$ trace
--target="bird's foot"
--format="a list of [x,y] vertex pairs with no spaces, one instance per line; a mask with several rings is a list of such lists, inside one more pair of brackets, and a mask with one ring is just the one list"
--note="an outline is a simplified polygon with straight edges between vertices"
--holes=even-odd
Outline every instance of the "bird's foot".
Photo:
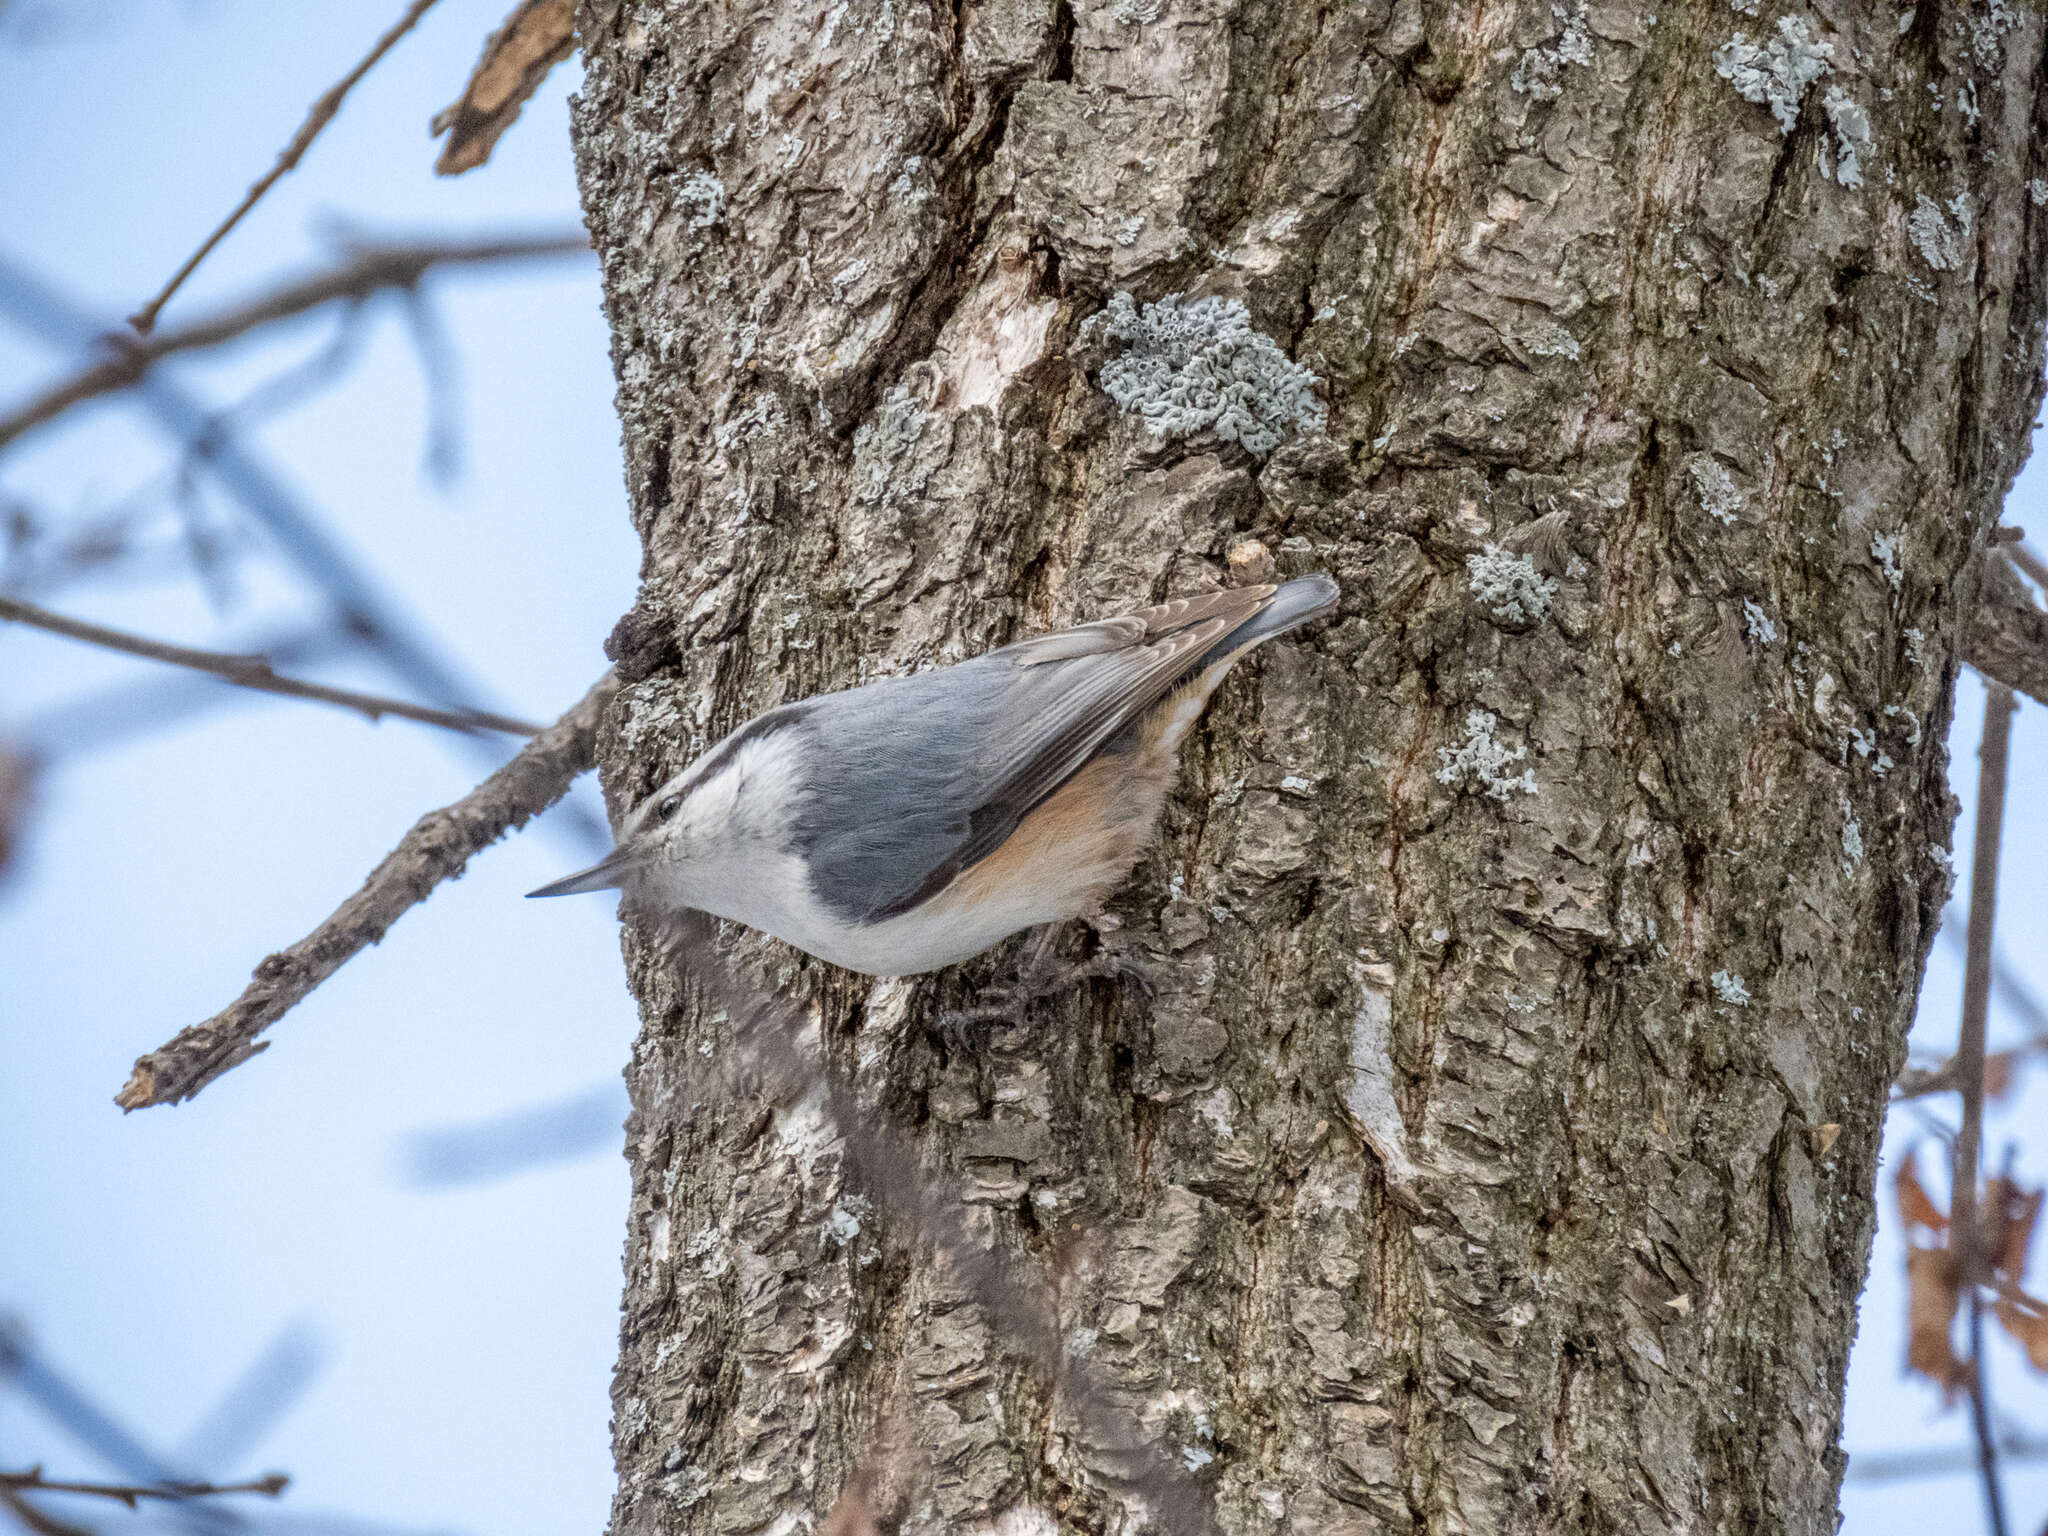
[[1149,995],[1152,989],[1149,971],[1138,957],[1120,948],[1105,949],[1084,960],[1071,961],[1058,953],[1056,929],[1030,949],[1020,966],[1016,981],[990,991],[983,1002],[943,1014],[934,1021],[932,1028],[951,1054],[959,1054],[983,1040],[994,1025],[1021,1031],[1028,1027],[1030,1007],[1046,997],[1067,993],[1088,981],[1100,979],[1134,983]]

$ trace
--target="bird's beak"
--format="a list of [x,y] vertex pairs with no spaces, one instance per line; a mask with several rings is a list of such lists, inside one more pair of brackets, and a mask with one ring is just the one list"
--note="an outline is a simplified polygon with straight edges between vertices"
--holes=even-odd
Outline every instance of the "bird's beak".
[[526,893],[529,898],[552,897],[622,887],[639,861],[637,853],[623,844],[597,864]]

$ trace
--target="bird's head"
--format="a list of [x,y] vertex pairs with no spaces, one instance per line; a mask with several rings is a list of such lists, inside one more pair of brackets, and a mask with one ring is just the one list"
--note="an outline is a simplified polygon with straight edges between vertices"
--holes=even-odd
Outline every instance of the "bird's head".
[[621,823],[613,852],[595,865],[527,893],[534,898],[618,888],[663,898],[663,904],[715,908],[705,887],[727,883],[764,839],[774,842],[787,817],[793,777],[794,734],[777,729],[782,711],[773,711],[733,735],[642,799]]

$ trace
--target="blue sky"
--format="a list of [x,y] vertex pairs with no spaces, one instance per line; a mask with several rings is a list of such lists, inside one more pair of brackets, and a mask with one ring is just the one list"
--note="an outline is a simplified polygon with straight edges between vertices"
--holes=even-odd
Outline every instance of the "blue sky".
[[[254,961],[324,918],[422,810],[461,795],[480,773],[470,748],[427,728],[240,696],[184,723],[58,757],[42,781],[25,848],[0,891],[0,1310],[24,1324],[40,1352],[169,1456],[252,1361],[282,1335],[321,1362],[297,1402],[215,1476],[287,1468],[297,1481],[282,1510],[489,1536],[599,1529],[609,1507],[608,1403],[627,1184],[613,1123],[634,1023],[606,902],[521,902],[520,892],[585,860],[574,834],[543,824],[484,856],[278,1026],[273,1051],[185,1107],[122,1118],[110,1103],[134,1056],[234,997]],[[602,671],[601,640],[632,598],[638,555],[625,515],[594,262],[436,281],[432,292],[459,356],[465,468],[445,490],[423,470],[428,395],[397,310],[381,310],[358,365],[338,387],[247,438],[496,706],[552,719]],[[246,0],[13,0],[0,21],[0,251],[30,263],[109,320],[145,299],[269,161],[316,96],[389,19],[358,7],[257,5]],[[285,270],[328,258],[336,220],[381,233],[571,226],[577,218],[564,103],[576,69],[565,65],[481,173],[437,180],[426,120],[456,93],[505,0],[444,0],[352,97],[335,125],[165,312],[170,326]],[[82,584],[47,599],[66,611],[194,644],[233,647],[317,613],[317,597],[272,557],[243,562],[234,602],[217,608],[187,572]],[[174,457],[145,414],[116,402],[27,440],[0,460],[0,502],[60,517],[108,505],[159,476]],[[1851,1452],[1963,1442],[1964,1420],[1896,1371],[1903,1352],[1902,1255],[1888,1200],[1849,1391]],[[2032,851],[2048,842],[2040,785],[2048,728],[2030,705],[2017,720],[2001,926],[2003,950],[2047,992],[2048,907]],[[161,673],[11,627],[0,631],[0,740],[30,730],[56,704]],[[418,1136],[546,1107],[589,1152],[491,1183],[430,1184],[435,1147]],[[1963,1475],[1896,1485],[1848,1485],[1845,1529],[1858,1534],[1972,1527],[1977,1489]],[[224,404],[325,344],[324,323],[176,369],[195,393]],[[0,1382],[0,1465],[112,1472]],[[1932,1055],[1953,1037],[1961,965],[1945,946],[1932,961],[1916,1043]],[[0,320],[0,409],[66,360]],[[2001,1341],[1993,1358],[2000,1403],[2024,1423],[2048,1430],[2048,1390]],[[1966,678],[1957,709],[1963,881],[1982,691]],[[2035,1072],[1993,1117],[1989,1153],[2048,1116],[2048,1073]],[[2048,1466],[2012,1470],[2008,1492],[2022,1528],[2048,1518]],[[2017,492],[2008,518],[2048,534],[2039,472]],[[377,666],[352,660],[320,675],[372,689],[396,686]],[[2042,1178],[2048,1137],[2036,1135],[2020,1169]],[[1886,1176],[1916,1127],[1895,1116]]]

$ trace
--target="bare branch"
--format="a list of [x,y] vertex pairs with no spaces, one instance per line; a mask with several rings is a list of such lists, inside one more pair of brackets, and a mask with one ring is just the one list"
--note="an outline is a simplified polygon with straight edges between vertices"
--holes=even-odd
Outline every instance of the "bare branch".
[[0,620],[16,622],[102,648],[199,671],[244,688],[332,704],[358,712],[374,722],[387,714],[467,733],[489,731],[533,737],[541,726],[488,712],[442,710],[375,695],[279,676],[262,656],[218,653],[152,640],[67,617],[9,598],[0,597]]
[[0,446],[86,400],[135,385],[164,357],[223,344],[248,332],[334,302],[361,302],[380,290],[411,290],[434,268],[473,266],[548,259],[587,253],[588,240],[580,231],[358,247],[340,264],[283,283],[255,297],[180,328],[140,338],[115,332],[101,338],[108,355],[0,417]]
[[202,261],[281,177],[294,169],[305,152],[334,117],[350,91],[432,6],[436,0],[412,0],[403,15],[381,36],[362,59],[332,87],[315,100],[297,131],[280,153],[273,167],[252,185],[241,201],[199,246],[153,299],[128,319],[137,332],[148,336],[160,311]]
[[[2048,614],[2033,601],[2008,560],[2022,557],[2021,549],[1991,550],[1980,567],[1976,604],[1965,620],[1962,658],[1985,677],[2043,703],[2048,703]],[[2037,569],[2040,563],[2027,554],[2023,557]]]
[[1958,1256],[1969,1306],[1970,1364],[1968,1386],[1991,1536],[2005,1536],[2006,1525],[1988,1402],[1988,1385],[1981,1342],[1982,1303],[1978,1282],[1989,1274],[1977,1235],[1977,1191],[1983,1120],[1985,1045],[1990,991],[2000,843],[2006,798],[2011,719],[2016,706],[2011,688],[1994,683],[1986,700],[1975,825],[1963,1006],[1955,1066],[1962,1102],[1960,1131],[1955,1148],[1950,1218],[1950,1248]]
[[39,1466],[25,1472],[15,1473],[0,1471],[0,1489],[17,1492],[35,1491],[95,1496],[119,1502],[134,1510],[142,1500],[177,1501],[245,1493],[277,1497],[289,1487],[290,1477],[276,1472],[245,1482],[221,1484],[205,1482],[133,1483],[121,1484],[47,1479]]
[[243,994],[219,1015],[187,1028],[157,1050],[140,1057],[116,1101],[125,1111],[187,1100],[231,1068],[268,1047],[259,1036],[361,949],[378,942],[397,920],[444,881],[458,877],[474,854],[553,805],[594,761],[595,727],[619,685],[609,672],[580,701],[467,796],[420,819],[353,895],[304,940],[260,962]]
[[432,119],[432,132],[450,134],[435,167],[437,175],[456,175],[484,164],[502,134],[509,128],[550,71],[575,51],[574,6],[570,0],[521,0],[487,40],[460,98]]

